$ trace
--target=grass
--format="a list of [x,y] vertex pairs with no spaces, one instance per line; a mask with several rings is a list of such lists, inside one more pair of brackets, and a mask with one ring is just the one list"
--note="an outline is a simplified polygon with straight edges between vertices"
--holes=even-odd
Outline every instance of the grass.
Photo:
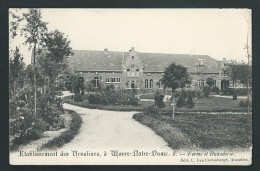
[[143,109],[144,108],[140,105],[136,106],[134,106],[128,105],[130,106],[124,105],[115,105],[117,106],[109,105],[101,105],[89,104],[87,100],[83,100],[83,102],[76,102],[71,99],[65,98],[62,100],[66,103],[67,103],[78,106],[92,109],[108,110],[115,111],[142,111]]
[[143,94],[138,97],[141,99],[153,99],[154,101],[155,97],[155,94]]
[[69,110],[67,110],[70,115],[71,115],[72,119],[68,130],[64,132],[60,135],[49,141],[41,146],[41,150],[46,148],[51,149],[55,149],[60,147],[67,143],[69,143],[78,133],[80,129],[82,121],[82,119],[79,114],[73,111]]
[[[195,102],[194,108],[189,109],[187,108],[176,108],[176,111],[185,112],[209,112],[246,112],[247,110],[247,108],[241,107],[239,105],[240,100],[233,100],[229,98],[215,97],[210,97],[208,98],[199,98],[193,99],[194,104]],[[140,101],[141,106],[146,107],[147,107],[154,104],[154,102],[148,101]],[[171,102],[165,102],[166,107],[162,110],[164,110],[169,112],[173,110],[172,109]],[[252,109],[252,107],[250,107],[250,112]]]
[[[247,108],[243,107],[240,107],[239,104],[240,100],[233,100],[229,98],[215,97],[210,97],[208,98],[199,98],[193,99],[194,103],[195,103],[194,108],[189,109],[187,108],[176,108],[176,112],[247,112]],[[141,111],[145,108],[149,106],[154,105],[155,101],[139,101],[139,105],[137,106],[118,105],[114,106],[110,105],[99,105],[89,104],[87,99],[83,97],[83,102],[77,102],[73,101],[70,97],[66,97],[62,100],[67,103],[87,108],[96,109],[106,110],[119,111]],[[168,113],[172,111],[172,107],[171,102],[165,102],[165,106],[162,110],[167,113],[168,111]],[[145,94],[150,96],[154,96],[154,94]],[[252,107],[250,107],[250,111],[252,111]]]
[[135,114],[133,118],[143,124],[149,127],[155,131],[159,135],[174,149],[209,149],[224,148],[233,149],[244,148],[242,149],[248,148],[252,146],[252,115],[246,115],[238,114],[226,115],[224,114],[220,115],[200,114],[196,115],[190,114],[176,114],[174,119],[166,116],[154,117],[150,115],[140,114]]

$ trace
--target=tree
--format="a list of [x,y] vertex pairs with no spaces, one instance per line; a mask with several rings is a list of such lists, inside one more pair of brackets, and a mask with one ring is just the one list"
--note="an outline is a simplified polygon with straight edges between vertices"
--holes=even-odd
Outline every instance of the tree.
[[208,77],[206,81],[206,82],[211,88],[213,86],[215,81],[212,77]]
[[244,62],[237,62],[236,60],[232,60],[227,63],[225,68],[224,69],[232,81],[235,89],[237,87],[235,86],[237,81],[238,81],[239,79],[242,84],[247,84],[248,76],[249,72],[247,66]]
[[[10,12],[13,19],[14,20],[10,22],[10,30],[12,37],[13,38],[18,35],[18,32],[20,32],[20,35],[24,37],[26,39],[24,43],[29,45],[29,49],[31,49],[33,45],[33,54],[34,75],[34,95],[35,99],[34,106],[34,112],[36,116],[36,99],[37,94],[36,79],[36,68],[35,64],[36,50],[36,46],[40,44],[41,44],[41,40],[47,30],[47,23],[42,21],[42,18],[40,9],[30,8],[27,13],[22,13],[22,15],[17,14],[14,12]],[[25,22],[25,24],[21,26],[20,24],[22,23]]]
[[172,90],[173,108],[173,116],[174,118],[175,110],[175,98],[174,94],[176,89],[180,88],[184,88],[186,84],[190,84],[191,82],[191,80],[187,71],[187,68],[184,67],[180,65],[175,65],[177,64],[173,63],[164,69],[164,74],[161,80],[163,85],[171,89]]
[[24,64],[22,55],[19,53],[19,49],[17,46],[14,52],[13,51],[13,55],[9,60],[9,73],[10,87],[12,91],[15,91],[17,87],[17,83],[21,78],[21,76],[25,67],[25,64]]
[[56,31],[53,31],[46,33],[42,40],[43,44],[43,47],[47,48],[48,54],[49,54],[48,59],[49,57],[51,61],[59,62],[63,62],[65,58],[65,56],[70,56],[74,54],[71,47],[70,46],[71,41],[69,40],[68,39],[66,35],[58,30],[54,30]]

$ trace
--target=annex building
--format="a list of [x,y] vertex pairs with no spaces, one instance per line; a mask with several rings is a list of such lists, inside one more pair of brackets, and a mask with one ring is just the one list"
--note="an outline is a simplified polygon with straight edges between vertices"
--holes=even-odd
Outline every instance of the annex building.
[[102,51],[84,50],[74,50],[74,55],[67,58],[68,63],[71,68],[84,85],[92,84],[94,88],[96,88],[113,84],[116,89],[138,89],[147,92],[163,89],[163,86],[160,80],[163,74],[164,69],[173,62],[186,67],[192,78],[191,88],[198,87],[202,87],[206,86],[206,81],[208,77],[212,77],[215,81],[214,86],[219,87],[220,90],[226,89],[229,85],[228,77],[223,72],[223,67],[226,60],[218,61],[207,55],[172,54],[156,53],[149,53],[137,52],[133,47],[127,52],[123,52],[109,51],[107,48]]

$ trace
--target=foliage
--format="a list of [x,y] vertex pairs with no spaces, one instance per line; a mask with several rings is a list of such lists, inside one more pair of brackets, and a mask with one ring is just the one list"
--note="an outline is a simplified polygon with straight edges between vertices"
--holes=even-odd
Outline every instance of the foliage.
[[215,115],[207,114],[190,114],[185,113],[181,114],[176,114],[175,120],[170,117],[157,117],[156,119],[150,115],[140,114],[135,114],[133,118],[143,124],[146,125],[152,129],[166,141],[174,150],[179,149],[187,149],[191,148],[200,149],[235,149],[240,148],[247,149],[252,146],[252,115],[230,114]]
[[204,86],[202,91],[204,95],[204,97],[209,97],[210,91],[211,88],[209,86],[205,86],[205,88]]
[[172,89],[172,91],[174,91],[178,88],[184,88],[186,84],[190,84],[191,82],[191,80],[186,68],[180,65],[175,65],[177,64],[173,63],[164,69],[164,74],[161,80],[163,85],[167,87]]
[[159,116],[160,112],[160,111],[159,107],[155,105],[150,105],[152,106],[148,106],[147,108],[144,108],[143,113],[147,115]]
[[235,85],[237,80],[241,80],[239,81],[243,84],[247,84],[247,80],[249,76],[250,77],[252,76],[248,73],[251,73],[251,67],[249,71],[248,69],[248,65],[243,62],[238,62],[234,60],[232,60],[227,63],[225,68],[224,69],[224,70],[228,75],[234,83]]
[[94,94],[89,95],[88,98],[89,103],[92,104],[110,105],[132,105],[137,106],[138,104],[139,99],[137,97],[136,98],[132,92],[129,92],[125,90],[107,90],[105,91],[101,91]]
[[162,95],[158,92],[160,91],[156,91],[155,95],[154,96],[155,101],[155,105],[160,108],[164,108],[165,106],[164,102],[163,101],[164,95]]
[[14,50],[12,56],[9,60],[9,81],[10,89],[13,91],[15,91],[17,87],[18,81],[21,81],[23,85],[23,81],[24,73],[23,71],[25,67],[25,65],[23,61],[23,58],[19,51],[19,49],[20,48],[16,47],[15,52]]
[[206,81],[206,82],[211,88],[213,86],[215,81],[212,77],[208,77]]
[[54,61],[58,63],[63,61],[66,55],[67,56],[73,55],[73,52],[71,47],[70,46],[71,41],[69,39],[68,41],[67,35],[65,38],[64,33],[63,33],[58,30],[56,30],[52,31],[44,34],[46,35],[41,39],[43,39],[42,42],[44,42],[43,47],[43,48],[47,48],[48,53],[51,54],[47,57],[52,61]]
[[82,119],[78,113],[69,110],[68,112],[70,115],[72,119],[69,126],[70,129],[69,129],[61,134],[60,136],[56,137],[50,141],[45,144],[42,145],[41,149],[50,148],[48,149],[53,149],[58,148],[62,146],[66,143],[70,142],[79,132],[82,123]]
[[212,87],[211,91],[218,95],[220,94],[220,91],[218,87]]
[[174,93],[177,88],[184,88],[186,85],[191,83],[191,78],[188,73],[187,70],[187,68],[180,65],[175,65],[177,64],[173,63],[172,64],[165,68],[163,76],[161,80],[162,84],[166,87],[171,88],[172,92],[173,106],[173,116],[174,118],[175,106],[175,102]]
[[178,96],[177,103],[177,107],[184,108],[192,108],[194,107],[193,96],[191,91],[188,91],[182,90]]

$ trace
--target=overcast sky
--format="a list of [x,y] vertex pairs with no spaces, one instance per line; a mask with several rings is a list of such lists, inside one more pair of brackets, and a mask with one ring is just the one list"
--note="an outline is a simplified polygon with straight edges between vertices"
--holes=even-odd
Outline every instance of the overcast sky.
[[[131,47],[135,47],[136,51],[143,52],[168,53],[187,54],[208,55],[218,60],[222,60],[223,58],[241,60],[247,61],[245,47],[247,38],[247,34],[249,30],[249,40],[251,48],[251,11],[247,9],[42,9],[43,21],[49,22],[48,29],[51,30],[57,29],[65,33],[71,41],[71,45],[74,50],[103,50],[105,47],[112,51],[122,51],[127,52]],[[22,39],[11,40],[11,46],[20,45],[23,53],[25,62],[29,65],[31,56],[26,47],[21,46]]]

